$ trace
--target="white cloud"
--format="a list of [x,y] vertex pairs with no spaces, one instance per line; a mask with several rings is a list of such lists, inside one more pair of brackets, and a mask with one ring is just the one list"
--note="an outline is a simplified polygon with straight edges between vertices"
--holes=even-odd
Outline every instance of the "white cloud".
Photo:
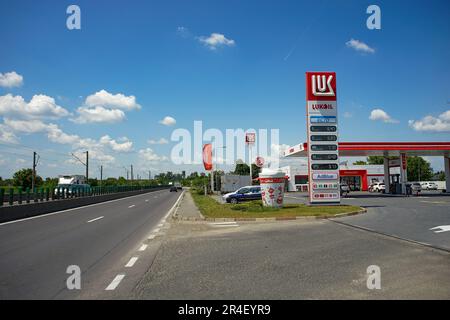
[[429,115],[420,120],[409,120],[409,126],[413,128],[413,129],[417,131],[434,132],[450,132],[450,110],[447,110],[439,115],[438,117],[434,117]]
[[45,131],[48,129],[48,125],[43,122],[40,120],[32,119],[34,120],[16,120],[5,118],[4,120],[4,124],[6,125],[14,131],[16,132],[29,133],[36,133]]
[[56,104],[55,99],[51,97],[42,94],[34,95],[28,104],[21,96],[15,96],[8,94],[4,96],[0,96],[0,116],[13,116],[26,119],[37,118],[50,118],[54,119],[64,117],[70,114],[66,109]]
[[107,135],[100,137],[100,142],[101,144],[109,146],[113,150],[117,152],[129,152],[132,150],[133,144],[128,138],[124,137],[118,140],[122,141],[123,142],[118,142]]
[[0,125],[0,142],[7,143],[16,143],[18,142],[18,138],[17,137],[8,126],[1,124]]
[[93,108],[81,107],[77,108],[78,117],[70,120],[78,124],[95,123],[114,123],[119,122],[125,119],[125,114],[122,110],[116,109],[107,109],[101,106],[97,106]]
[[369,117],[370,120],[378,121],[378,120],[382,121],[386,123],[398,123],[398,121],[394,119],[383,110],[381,109],[373,109]]
[[210,49],[215,51],[218,47],[225,46],[233,46],[235,45],[235,41],[231,39],[227,39],[223,34],[215,33],[210,33],[212,34],[208,37],[203,36],[199,37],[198,38],[199,41]]
[[167,126],[172,126],[176,124],[176,120],[173,117],[167,116],[165,118],[159,121],[159,123]]
[[23,76],[22,76],[18,74],[14,71],[5,73],[4,74],[0,73],[0,87],[4,87],[8,88],[17,87],[21,86],[23,83]]
[[164,156],[160,156],[155,153],[151,148],[145,148],[147,149],[143,149],[139,150],[139,155],[143,160],[147,161],[151,161],[155,162],[160,161],[164,161],[168,159],[168,158]]
[[168,140],[164,138],[159,138],[161,139],[157,140],[152,139],[148,140],[148,143],[152,145],[159,144],[159,145],[168,144],[169,142]]
[[103,89],[91,95],[86,98],[83,106],[81,106],[77,109],[78,117],[70,120],[78,124],[95,123],[114,123],[122,121],[125,119],[125,111],[128,111],[141,109],[141,106],[136,101],[135,96],[126,96],[120,93],[116,94],[112,94]]
[[360,52],[369,53],[375,53],[375,49],[372,48],[362,41],[356,40],[352,38],[352,39],[346,42],[346,46]]
[[134,95],[128,96],[124,96],[126,95],[120,93],[116,94],[112,94],[104,90],[100,90],[94,94],[87,97],[85,101],[85,105],[89,107],[103,106],[104,107],[123,109],[126,110],[141,109],[140,105],[136,103],[136,99]]

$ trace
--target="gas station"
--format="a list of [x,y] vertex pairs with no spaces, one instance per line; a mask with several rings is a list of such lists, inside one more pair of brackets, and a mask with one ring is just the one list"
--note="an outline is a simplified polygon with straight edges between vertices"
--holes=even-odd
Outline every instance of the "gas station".
[[[355,157],[384,156],[384,180],[401,186],[401,191],[396,193],[406,194],[407,170],[406,160],[408,156],[427,156],[444,157],[445,177],[446,177],[445,186],[446,193],[450,193],[450,142],[338,142],[338,149],[339,157]],[[308,143],[306,142],[288,148],[284,153],[284,157],[308,157]],[[389,169],[392,165],[393,160],[387,157],[398,157],[400,172],[399,181],[396,181],[395,177],[389,174]],[[385,194],[391,192],[390,188],[386,188]]]
[[[338,138],[339,132],[337,98],[336,73],[320,71],[318,72],[306,72],[306,127],[307,141],[287,149],[284,153],[284,157],[305,157],[308,163],[306,180],[310,203],[340,203],[340,176],[344,174],[340,167],[340,157],[356,157],[379,156],[384,157],[383,172],[385,187],[384,193],[409,194],[407,167],[407,156],[433,156],[444,157],[445,185],[445,192],[450,193],[450,142],[340,142]],[[399,168],[399,175],[395,176],[390,174],[390,169],[393,165]],[[362,184],[367,189],[367,179],[359,176]]]

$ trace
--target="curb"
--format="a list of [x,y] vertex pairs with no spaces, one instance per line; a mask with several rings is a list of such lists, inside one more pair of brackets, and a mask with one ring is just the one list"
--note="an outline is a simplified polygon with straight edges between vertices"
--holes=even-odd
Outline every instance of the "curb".
[[[286,217],[279,217],[257,218],[207,218],[203,220],[199,219],[194,220],[193,218],[188,221],[196,221],[219,222],[263,222],[284,221],[307,220],[322,220],[331,219],[361,214],[367,212],[367,209],[363,208],[363,209],[346,213],[337,214],[333,216],[308,216]],[[186,222],[189,219],[185,219]],[[184,219],[179,219],[182,220]]]

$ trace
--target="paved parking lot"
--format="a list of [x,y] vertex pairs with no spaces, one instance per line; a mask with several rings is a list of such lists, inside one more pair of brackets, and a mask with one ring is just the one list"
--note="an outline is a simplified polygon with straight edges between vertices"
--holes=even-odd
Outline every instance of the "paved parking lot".
[[[435,232],[439,229],[429,230],[439,226],[450,226],[450,195],[429,191],[431,192],[424,192],[419,196],[402,197],[360,192],[351,193],[347,198],[343,198],[342,203],[361,206],[367,208],[367,213],[362,215],[340,218],[335,220],[343,223],[376,231],[381,233],[419,242],[447,250],[450,250],[450,231],[444,232]],[[300,202],[305,203],[307,199],[304,193],[289,193],[287,196],[287,202]]]

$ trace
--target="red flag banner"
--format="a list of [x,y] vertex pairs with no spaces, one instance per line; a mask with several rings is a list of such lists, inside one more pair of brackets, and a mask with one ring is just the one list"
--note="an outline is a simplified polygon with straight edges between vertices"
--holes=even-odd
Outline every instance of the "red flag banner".
[[210,144],[205,144],[203,147],[203,162],[205,170],[210,171],[208,170],[212,170],[212,145]]

